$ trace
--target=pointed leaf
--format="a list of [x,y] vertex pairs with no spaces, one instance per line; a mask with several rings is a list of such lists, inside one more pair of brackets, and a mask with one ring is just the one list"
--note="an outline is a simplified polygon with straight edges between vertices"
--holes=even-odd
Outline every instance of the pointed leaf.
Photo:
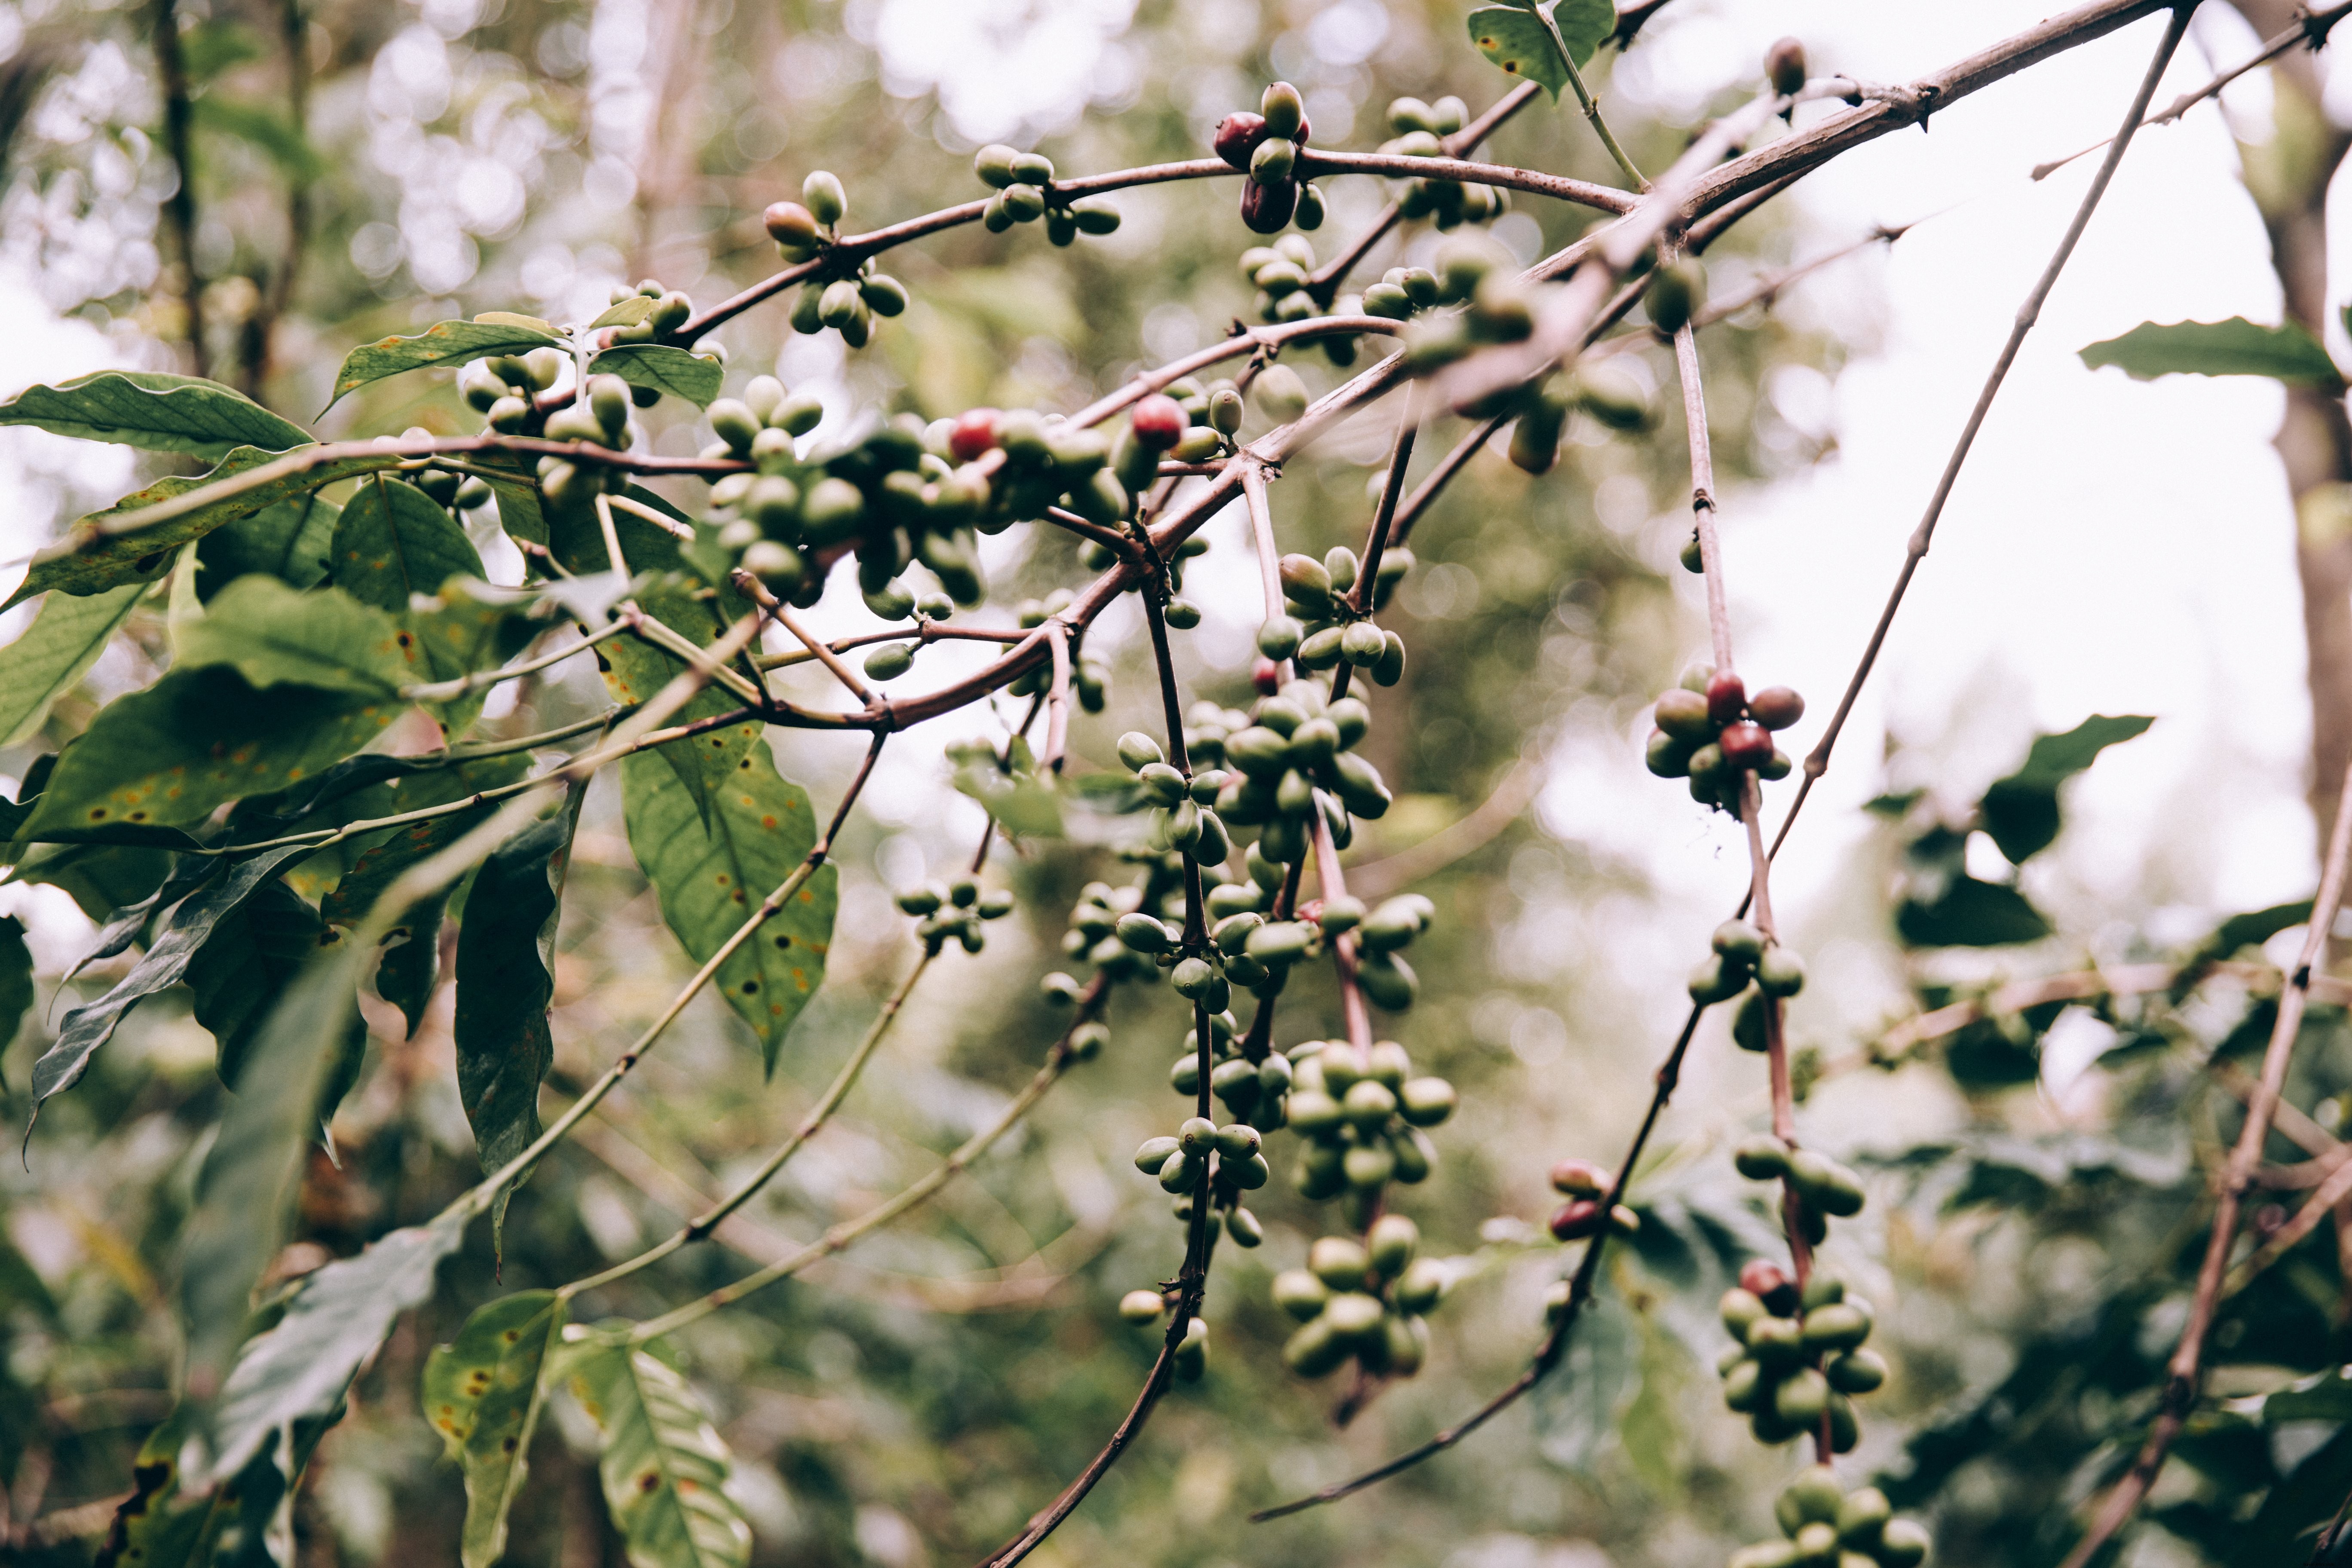
[[333,587],[300,593],[274,577],[254,574],[238,580],[215,597],[203,616],[184,628],[177,668],[231,666],[257,690],[287,684],[393,703],[411,675],[402,630],[391,618]]
[[2104,749],[2143,734],[2155,721],[2152,717],[2094,715],[2065,733],[2040,735],[2033,742],[2025,762],[2017,771],[1990,785],[1979,805],[1980,822],[2001,853],[2015,865],[2053,843],[2062,825],[2057,794],[2066,781],[2091,766]]
[[331,581],[360,601],[397,614],[407,611],[413,595],[436,595],[451,576],[482,577],[484,566],[477,551],[450,514],[414,486],[379,472],[365,479],[344,509],[334,531],[330,564]]
[[283,456],[240,446],[204,476],[169,476],[125,498],[114,506],[79,520],[67,536],[79,542],[70,553],[35,562],[25,581],[1,609],[53,588],[75,595],[92,595],[132,582],[151,582],[169,568],[178,546],[282,502],[304,497],[344,479],[395,466],[400,459],[382,453],[355,454],[296,468],[204,502],[162,522],[127,533],[100,533],[108,521],[173,499],[217,481],[235,479]]
[[[539,1089],[553,1056],[547,1013],[553,994],[553,952],[563,879],[585,785],[574,785],[562,809],[520,831],[491,853],[476,876],[457,943],[455,1039],[460,1099],[477,1140],[478,1160],[486,1173],[505,1165],[539,1136]],[[500,1191],[493,1215],[501,1221],[510,1188]]]
[[588,325],[591,331],[610,327],[633,326],[648,319],[658,301],[655,297],[637,292],[611,306]]
[[268,1011],[309,959],[335,937],[315,910],[280,880],[268,883],[218,921],[186,963],[184,979],[190,991],[194,1017],[216,1039],[216,1069],[225,1086],[237,1089],[255,1032]]
[[315,586],[327,577],[329,552],[341,509],[315,494],[279,503],[216,529],[199,542],[197,587],[200,597],[207,601],[237,577],[252,573],[268,574],[300,590]]
[[217,460],[239,446],[277,453],[312,442],[310,433],[262,407],[233,388],[210,380],[152,372],[109,370],[76,377],[55,385],[32,385],[0,405],[0,426],[30,426],[62,435]]
[[599,1468],[608,1508],[624,1535],[632,1568],[745,1568],[752,1540],[741,1514],[723,1489],[730,1470],[730,1455],[685,1381],[665,1363],[624,1341],[585,1343],[564,1360],[572,1390],[597,1424],[605,1440]]
[[2050,934],[2049,923],[2016,889],[1964,876],[1952,879],[1939,899],[1931,903],[1906,900],[1897,911],[1896,927],[1901,939],[1910,946],[1994,946],[2035,942]]
[[20,1029],[25,1014],[30,1009],[35,999],[32,959],[27,947],[24,924],[17,916],[0,917],[0,1052],[4,1052]]
[[[662,745],[654,752],[674,770],[702,814],[710,810],[712,780],[733,775],[759,742],[764,728],[756,721],[748,721]],[[608,690],[623,704],[650,700],[688,667],[682,659],[632,637],[615,637],[599,645],[597,651]],[[709,646],[722,629],[712,602],[698,598],[689,580],[678,575],[667,575],[641,584],[636,597],[641,608],[701,646]],[[714,684],[700,690],[679,710],[678,722],[707,719],[740,710],[740,701]],[[622,544],[635,566],[636,547],[625,532]],[[594,558],[600,569],[604,559],[600,544]]]
[[[546,603],[537,596],[499,589],[477,580],[451,579],[431,599],[414,602],[403,615],[413,638],[410,651],[415,679],[437,682],[499,668],[521,651],[552,623],[541,616]],[[463,733],[479,714],[490,690],[484,686],[459,697],[424,703],[451,738]]]
[[1639,1383],[1641,1335],[1631,1312],[1613,1291],[1603,1289],[1588,1299],[1576,1321],[1565,1354],[1531,1391],[1531,1419],[1540,1454],[1551,1463],[1572,1471],[1590,1474],[1614,1436],[1620,1409],[1634,1396]]
[[715,359],[697,355],[680,348],[657,344],[625,344],[605,350],[591,363],[591,373],[614,374],[631,384],[685,399],[705,408],[719,395],[725,371]]
[[0,653],[0,745],[17,745],[39,731],[55,701],[78,685],[148,588],[142,583],[84,597],[56,594],[45,600],[26,629]]
[[492,1568],[505,1552],[508,1516],[527,1476],[529,1449],[545,1404],[548,1354],[559,1345],[566,1320],[565,1301],[551,1290],[520,1292],[488,1303],[469,1318],[453,1343],[436,1347],[426,1362],[420,1401],[423,1410],[464,1470],[468,1502],[460,1551],[464,1568]]
[[1537,81],[1557,100],[1569,78],[1546,18],[1557,28],[1576,67],[1586,64],[1617,24],[1610,0],[1549,0],[1539,9],[1525,5],[1487,5],[1472,10],[1465,18],[1469,37],[1481,54],[1510,74]]
[[497,318],[475,321],[455,321],[442,322],[414,337],[391,336],[351,351],[339,371],[329,406],[357,387],[378,379],[418,368],[457,364],[486,356],[523,354],[536,348],[556,346],[562,341],[545,324],[530,318],[492,313]]
[[[693,960],[705,963],[730,939],[767,895],[783,883],[814,846],[816,826],[805,791],[778,775],[768,747],[755,743],[733,763],[712,771],[707,821],[664,759],[639,753],[622,762],[625,822],[632,850],[657,891],[664,918]],[[786,1032],[823,978],[835,907],[837,875],[825,865],[721,965],[715,978],[719,991],[756,1034],[771,1071]]]
[[2094,343],[2078,352],[2088,368],[2116,365],[2135,379],[2146,380],[2169,374],[2266,376],[2296,384],[2340,388],[2343,379],[2325,348],[2301,325],[2292,322],[2271,328],[2236,317],[2219,322],[2143,323],[2119,337]]
[[78,1082],[123,1016],[141,1001],[179,982],[192,957],[223,920],[233,914],[287,866],[307,851],[307,847],[292,846],[265,852],[232,865],[223,875],[187,897],[172,913],[162,931],[133,970],[103,996],[67,1013],[57,1039],[35,1064],[32,1078],[36,1110],[50,1097]]
[[398,1229],[374,1241],[355,1257],[329,1263],[302,1279],[276,1324],[244,1345],[221,1392],[214,1419],[214,1474],[240,1470],[278,1429],[292,1422],[328,1415],[340,1405],[352,1378],[389,1336],[400,1314],[431,1299],[437,1266],[459,1247],[473,1209],[458,1204],[425,1225]]

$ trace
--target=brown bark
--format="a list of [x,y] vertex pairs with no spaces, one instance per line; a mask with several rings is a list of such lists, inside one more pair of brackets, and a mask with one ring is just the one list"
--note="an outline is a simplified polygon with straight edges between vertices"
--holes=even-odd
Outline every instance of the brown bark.
[[[2319,844],[2327,842],[2339,804],[2339,784],[2352,757],[2352,433],[2340,395],[2322,389],[2289,388],[2287,411],[2275,440],[2299,519],[2294,550],[2304,604],[2313,735],[2308,792]],[[2273,65],[2276,131],[2268,148],[2246,150],[2247,183],[2264,223],[2283,293],[2284,318],[2322,335],[2328,314],[2326,205],[2329,183],[2352,145],[2352,135],[2328,123],[2319,106],[2321,83],[2312,52],[2297,47]],[[2232,0],[2255,30],[2267,37],[2293,25],[2297,9],[2292,0]]]

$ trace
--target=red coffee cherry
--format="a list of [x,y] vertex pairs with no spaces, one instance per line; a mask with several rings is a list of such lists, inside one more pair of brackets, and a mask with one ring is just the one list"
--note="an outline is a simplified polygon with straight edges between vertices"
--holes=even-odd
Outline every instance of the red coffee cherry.
[[1270,658],[1259,657],[1253,669],[1253,685],[1261,695],[1271,696],[1276,693],[1283,682],[1281,667]]
[[1601,1225],[1601,1205],[1594,1200],[1580,1199],[1563,1205],[1549,1220],[1549,1230],[1556,1239],[1565,1242],[1584,1238],[1594,1234]]
[[1809,72],[1803,43],[1792,37],[1781,38],[1770,47],[1765,58],[1766,72],[1776,92],[1783,96],[1793,94],[1804,86]]
[[1213,149],[1219,157],[1236,169],[1247,171],[1253,153],[1266,135],[1265,118],[1256,112],[1243,110],[1230,114],[1218,122],[1213,134]]
[[1790,727],[1801,720],[1805,710],[1804,699],[1792,689],[1783,686],[1775,686],[1758,692],[1748,702],[1749,716],[1768,730],[1778,731]]
[[1189,426],[1189,419],[1182,408],[1175,400],[1162,394],[1153,394],[1139,400],[1130,417],[1131,429],[1138,443],[1155,451],[1167,450],[1180,440]]
[[1550,1183],[1561,1194],[1580,1196],[1593,1196],[1607,1192],[1612,1182],[1612,1173],[1591,1161],[1571,1158],[1556,1163],[1550,1173]]
[[1296,209],[1298,188],[1297,181],[1286,179],[1270,184],[1261,184],[1254,180],[1244,184],[1240,200],[1240,215],[1246,227],[1258,234],[1276,234],[1287,226]]
[[1710,719],[1717,725],[1728,724],[1739,718],[1746,705],[1746,694],[1743,681],[1735,672],[1726,670],[1710,677],[1706,691]]
[[1727,726],[1717,740],[1727,763],[1738,769],[1759,769],[1769,761],[1774,750],[1769,732],[1758,723],[1739,721]]
[[975,408],[966,412],[954,421],[949,438],[951,452],[961,461],[968,462],[975,460],[996,446],[998,411],[992,408]]

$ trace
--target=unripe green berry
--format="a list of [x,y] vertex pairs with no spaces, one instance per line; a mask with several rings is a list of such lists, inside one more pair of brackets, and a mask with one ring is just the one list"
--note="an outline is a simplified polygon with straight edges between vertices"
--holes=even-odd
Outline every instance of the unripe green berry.
[[1244,1207],[1237,1205],[1225,1215],[1225,1227],[1229,1237],[1238,1246],[1254,1249],[1264,1242],[1264,1229],[1253,1213]]
[[1260,112],[1263,117],[1265,134],[1269,142],[1278,140],[1286,143],[1300,131],[1305,119],[1303,100],[1297,89],[1286,81],[1277,81],[1266,88],[1262,97]]
[[1303,636],[1303,631],[1297,621],[1287,616],[1278,616],[1268,620],[1260,627],[1257,637],[1257,646],[1261,654],[1278,662],[1290,658],[1297,651]]
[[1118,1306],[1122,1318],[1130,1324],[1143,1326],[1156,1322],[1164,1312],[1166,1302],[1160,1291],[1150,1289],[1138,1289],[1123,1295]]
[[1332,1236],[1319,1238],[1310,1246],[1307,1267],[1316,1279],[1335,1291],[1360,1288],[1370,1265],[1365,1247],[1352,1237]]
[[1739,1173],[1748,1179],[1760,1181],[1780,1179],[1788,1173],[1790,1154],[1787,1146],[1777,1137],[1762,1135],[1743,1141],[1734,1151],[1734,1164]]
[[1886,1363],[1878,1353],[1866,1350],[1855,1350],[1827,1361],[1824,1370],[1832,1388],[1841,1394],[1853,1394],[1873,1392],[1884,1384],[1888,1374]]
[[1394,1302],[1400,1309],[1416,1315],[1425,1314],[1436,1307],[1444,1296],[1446,1278],[1444,1267],[1434,1258],[1413,1259],[1403,1270],[1391,1292]]
[[1775,945],[1763,953],[1757,966],[1757,983],[1767,994],[1783,997],[1793,995],[1801,990],[1804,981],[1804,965],[1801,956],[1786,947]]
[[1393,1277],[1400,1275],[1412,1261],[1419,1242],[1418,1227],[1412,1219],[1402,1215],[1391,1213],[1382,1215],[1373,1223],[1366,1237],[1368,1258],[1373,1269],[1383,1276]]
[[910,669],[913,660],[912,648],[905,645],[886,644],[870,653],[863,662],[863,669],[867,676],[877,682],[885,682],[898,679]]
[[802,200],[817,222],[827,226],[837,225],[845,214],[845,194],[839,179],[829,172],[816,171],[804,177]]
[[1015,149],[1001,143],[990,143],[979,149],[974,157],[974,170],[979,178],[989,186],[1002,189],[1014,183],[1013,164],[1019,154]]

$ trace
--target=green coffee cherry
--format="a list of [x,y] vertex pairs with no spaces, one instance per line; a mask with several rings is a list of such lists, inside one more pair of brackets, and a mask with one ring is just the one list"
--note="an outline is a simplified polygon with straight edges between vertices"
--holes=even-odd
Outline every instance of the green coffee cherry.
[[1787,1175],[1790,1169],[1790,1151],[1777,1136],[1762,1135],[1743,1141],[1734,1151],[1734,1166],[1743,1177],[1757,1181],[1778,1180]]
[[1131,771],[1139,771],[1150,764],[1164,764],[1164,753],[1156,739],[1141,732],[1130,731],[1121,735],[1117,742],[1117,751],[1121,762]]
[[1692,971],[1685,986],[1693,1001],[1703,1006],[1730,999],[1746,988],[1747,977],[1744,966],[1735,966],[1718,954],[1703,962]]
[[1348,1359],[1351,1348],[1335,1334],[1328,1319],[1319,1314],[1298,1329],[1286,1342],[1282,1353],[1286,1366],[1299,1375],[1315,1379],[1329,1373]]
[[1264,1242],[1263,1226],[1251,1211],[1238,1205],[1227,1212],[1224,1223],[1228,1236],[1237,1246],[1253,1249]]
[[1252,156],[1249,173],[1250,179],[1259,184],[1276,185],[1288,180],[1296,164],[1297,148],[1288,139],[1269,136],[1258,145]]
[[1272,1300],[1276,1307],[1295,1319],[1307,1321],[1318,1315],[1330,1298],[1330,1288],[1314,1273],[1302,1269],[1289,1269],[1276,1275],[1272,1284]]
[[1381,1275],[1392,1278],[1402,1274],[1413,1258],[1419,1241],[1418,1226],[1407,1216],[1394,1213],[1383,1215],[1372,1224],[1366,1237],[1367,1254],[1372,1268]]
[[845,194],[839,179],[829,172],[816,171],[804,177],[803,190],[803,203],[818,223],[829,226],[837,225],[845,214]]
[[1261,654],[1278,662],[1290,658],[1297,651],[1303,636],[1303,630],[1296,620],[1286,616],[1278,616],[1268,620],[1260,627],[1257,637],[1257,646]]
[[1279,139],[1286,142],[1299,134],[1306,121],[1303,100],[1296,88],[1285,81],[1276,81],[1265,89],[1262,98],[1260,113],[1263,117],[1265,136],[1270,140]]
[[1444,1266],[1434,1259],[1424,1258],[1412,1260],[1400,1276],[1391,1293],[1395,1305],[1404,1311],[1417,1315],[1425,1314],[1436,1307],[1444,1294],[1446,1277]]
[[910,301],[910,297],[904,285],[889,276],[877,273],[863,279],[858,284],[860,296],[865,304],[877,316],[894,318],[903,313]]
[[1307,1268],[1316,1279],[1335,1291],[1360,1287],[1370,1267],[1369,1256],[1364,1246],[1351,1237],[1333,1236],[1319,1238],[1310,1246]]
[[1797,953],[1782,946],[1775,945],[1762,954],[1757,965],[1757,983],[1763,992],[1773,996],[1785,997],[1793,995],[1801,990],[1805,979],[1803,961]]
[[1330,1325],[1332,1332],[1343,1341],[1361,1342],[1380,1332],[1384,1310],[1378,1298],[1360,1290],[1349,1290],[1335,1294],[1323,1309],[1322,1319]]
[[906,645],[886,644],[868,655],[863,662],[863,669],[867,676],[877,682],[893,680],[910,670],[913,660],[913,649]]
[[1014,183],[1013,165],[1019,154],[1015,149],[1001,143],[990,143],[979,149],[974,157],[974,172],[983,183],[993,188],[1002,189]]
[[1121,916],[1115,928],[1115,933],[1121,943],[1137,952],[1152,953],[1165,952],[1172,945],[1174,939],[1166,925],[1154,916],[1139,911]]
[[1238,392],[1229,384],[1211,394],[1208,404],[1208,425],[1219,434],[1230,437],[1239,429],[1244,416],[1244,403]]
[[1400,635],[1392,629],[1384,633],[1384,649],[1381,658],[1370,667],[1370,676],[1376,685],[1391,688],[1401,680],[1406,666],[1406,647]]
[[1164,1190],[1171,1194],[1189,1191],[1197,1185],[1204,1163],[1201,1157],[1181,1150],[1168,1157],[1158,1174],[1158,1180]]
[[1835,1352],[1850,1351],[1859,1347],[1868,1337],[1873,1327],[1869,1313],[1855,1302],[1837,1302],[1815,1308],[1805,1314],[1801,1325],[1804,1341],[1809,1348]]
[[806,564],[797,551],[779,542],[763,538],[745,548],[740,563],[741,568],[759,579],[772,594],[787,597],[798,589],[807,572]]
[[823,401],[817,393],[803,391],[790,395],[780,402],[766,417],[771,427],[778,428],[793,437],[805,435],[822,422],[824,416]]
[[1853,1394],[1873,1392],[1884,1384],[1888,1374],[1886,1362],[1875,1352],[1866,1350],[1855,1350],[1827,1361],[1823,1369],[1832,1388],[1841,1394]]
[[1817,1423],[1827,1410],[1830,1390],[1822,1373],[1810,1367],[1801,1367],[1780,1382],[1774,1390],[1772,1410],[1782,1421],[1803,1426]]
[[1265,367],[1253,382],[1253,393],[1263,410],[1278,423],[1288,423],[1302,416],[1309,403],[1308,390],[1297,372],[1285,365],[1278,363]]
[[1139,1326],[1156,1322],[1164,1311],[1166,1303],[1160,1292],[1153,1289],[1138,1289],[1124,1294],[1118,1304],[1119,1313],[1126,1321]]
[[1889,1521],[1883,1530],[1875,1554],[1880,1568],[1915,1568],[1926,1559],[1931,1544],[1930,1538],[1923,1527],[1911,1520],[1897,1519]]
[[1704,273],[1696,259],[1685,258],[1655,269],[1644,292],[1644,304],[1654,327],[1660,332],[1671,336],[1688,324],[1704,300]]
[[[1735,1340],[1745,1344],[1753,1327],[1770,1315],[1762,1300],[1750,1291],[1737,1287],[1726,1291],[1719,1303],[1719,1314],[1724,1326]],[[1139,1168],[1143,1164],[1143,1155],[1139,1150],[1138,1156]]]
[[1195,1317],[1187,1323],[1184,1337],[1174,1353],[1172,1360],[1173,1369],[1178,1378],[1186,1382],[1197,1381],[1204,1374],[1208,1344],[1208,1326],[1205,1320]]

